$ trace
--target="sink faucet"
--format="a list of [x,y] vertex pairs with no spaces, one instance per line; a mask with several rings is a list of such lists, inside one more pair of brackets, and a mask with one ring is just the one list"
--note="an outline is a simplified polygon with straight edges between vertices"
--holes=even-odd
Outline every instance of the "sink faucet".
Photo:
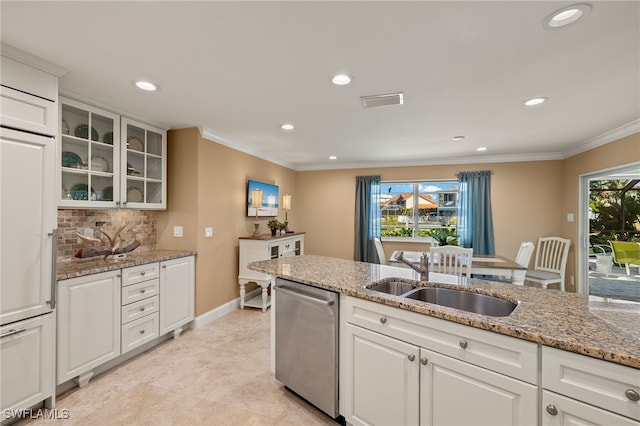
[[394,259],[400,261],[404,263],[416,271],[420,273],[420,281],[428,281],[429,279],[428,254],[425,252],[421,255],[420,260],[420,266],[416,266],[415,264],[410,262],[403,257],[403,251],[399,251],[394,255]]

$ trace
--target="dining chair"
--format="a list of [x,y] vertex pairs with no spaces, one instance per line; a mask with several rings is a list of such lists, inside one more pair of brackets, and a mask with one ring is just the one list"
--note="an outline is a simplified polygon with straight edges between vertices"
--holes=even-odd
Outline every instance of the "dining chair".
[[429,268],[430,272],[434,272],[452,275],[456,275],[460,277],[464,274],[469,278],[471,277],[471,272],[473,248],[464,248],[457,246],[445,245],[447,246],[432,246],[430,250],[429,261],[430,259]]
[[570,240],[557,237],[540,237],[538,241],[534,269],[526,271],[525,280],[540,283],[545,290],[549,284],[558,283],[561,291],[565,291],[565,278],[566,266],[570,244]]
[[387,265],[387,258],[384,251],[381,241],[378,237],[374,237],[374,239],[373,239],[375,247],[379,261],[379,264],[383,265]]
[[[522,242],[514,261],[520,265],[528,268],[529,263],[535,247],[532,242]],[[527,270],[515,270],[510,281],[514,284],[523,286]]]

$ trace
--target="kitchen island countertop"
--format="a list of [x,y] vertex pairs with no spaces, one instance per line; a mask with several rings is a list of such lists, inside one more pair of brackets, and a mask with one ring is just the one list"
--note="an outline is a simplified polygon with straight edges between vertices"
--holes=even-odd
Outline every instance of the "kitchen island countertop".
[[56,264],[56,279],[61,280],[79,277],[104,272],[161,261],[196,255],[196,251],[187,251],[156,249],[149,249],[145,250],[138,250],[127,253],[126,258],[121,260],[105,259],[105,256],[98,256],[90,258],[74,258],[63,260],[58,260]]
[[[500,297],[519,302],[518,308],[508,317],[492,317],[369,290],[364,287],[373,282],[392,277],[407,280],[419,280],[419,275],[410,269],[347,260],[315,255],[303,255],[250,263],[250,269],[356,297],[522,339],[635,368],[640,368],[640,303],[597,298],[573,293],[473,279],[463,286],[466,290]],[[452,285],[421,283],[427,285],[446,287],[461,287]]]

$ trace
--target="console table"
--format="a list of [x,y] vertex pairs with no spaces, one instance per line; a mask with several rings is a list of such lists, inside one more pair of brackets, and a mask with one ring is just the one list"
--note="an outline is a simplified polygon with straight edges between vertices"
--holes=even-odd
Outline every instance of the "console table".
[[[268,294],[268,289],[273,277],[267,274],[257,272],[248,269],[247,265],[252,262],[264,260],[275,259],[282,257],[296,256],[304,254],[304,232],[295,232],[277,236],[265,235],[257,237],[241,237],[239,240],[239,274],[238,279],[240,287],[240,306],[243,310],[245,306],[261,308],[264,313],[271,304],[271,300]],[[254,297],[245,301],[245,287],[248,282],[253,282],[262,287],[262,292]]]

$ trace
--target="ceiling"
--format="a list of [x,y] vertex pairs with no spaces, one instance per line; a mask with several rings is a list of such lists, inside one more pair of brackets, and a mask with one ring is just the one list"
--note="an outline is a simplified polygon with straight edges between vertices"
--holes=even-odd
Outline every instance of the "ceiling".
[[[589,14],[567,27],[551,29],[543,27],[544,17],[573,2],[516,1],[424,2],[373,1],[215,2],[30,2],[1,1],[1,42],[53,63],[68,71],[59,80],[60,93],[166,128],[200,127],[205,137],[296,170],[530,160],[561,159],[640,130],[640,1],[595,1]],[[364,109],[360,96],[403,92],[405,104]],[[133,85],[137,79],[148,79],[161,87],[156,93],[142,92]],[[329,79],[339,71],[355,77],[349,86],[334,86]],[[533,97],[548,97],[546,104],[526,108],[522,102]],[[295,124],[292,132],[279,129],[284,122]],[[462,134],[462,142],[451,139]]]

